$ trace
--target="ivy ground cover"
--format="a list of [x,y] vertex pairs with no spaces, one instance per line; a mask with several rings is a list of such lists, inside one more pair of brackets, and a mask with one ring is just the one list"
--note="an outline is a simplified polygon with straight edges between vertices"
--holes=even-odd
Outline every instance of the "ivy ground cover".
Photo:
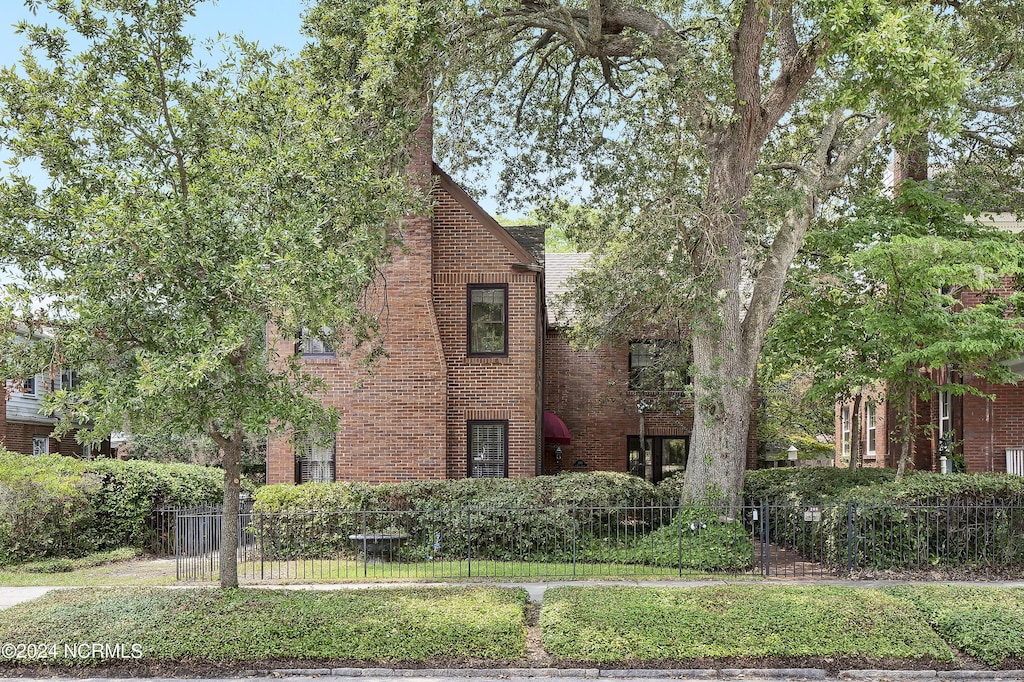
[[54,644],[54,656],[37,660],[5,658],[1,665],[90,665],[112,660],[108,657],[68,654],[65,644],[94,643],[122,645],[120,663],[126,658],[140,664],[166,662],[225,664],[284,661],[376,663],[392,662],[502,660],[520,659],[525,653],[525,590],[473,587],[342,591],[303,591],[248,589],[79,589],[53,592],[39,599],[7,609],[0,623],[0,642]]
[[710,663],[723,660],[845,661],[858,663],[903,661],[916,664],[953,663],[954,654],[911,603],[876,590],[820,586],[797,587],[757,585],[691,588],[565,587],[547,590],[541,616],[544,648],[558,658],[620,664],[647,661],[700,661]]

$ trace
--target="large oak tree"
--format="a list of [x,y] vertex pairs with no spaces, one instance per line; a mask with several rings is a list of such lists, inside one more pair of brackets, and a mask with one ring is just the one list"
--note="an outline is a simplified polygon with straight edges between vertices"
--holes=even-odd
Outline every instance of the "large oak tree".
[[594,266],[574,295],[578,339],[593,343],[667,323],[686,330],[692,342],[694,427],[685,488],[689,496],[734,495],[741,487],[752,393],[758,357],[790,267],[812,220],[826,205],[835,207],[851,173],[865,179],[883,141],[898,141],[925,127],[951,132],[970,71],[961,52],[965,5],[980,16],[980,3],[927,0],[468,0],[454,3],[425,0],[334,0],[316,5],[309,22],[334,40],[323,43],[369,70],[402,70],[392,47],[418,39],[432,49],[422,54],[419,73],[435,73],[439,151],[465,180],[492,161],[500,170],[505,197],[558,209],[566,201],[590,206],[600,218],[567,227],[581,245],[595,251]]

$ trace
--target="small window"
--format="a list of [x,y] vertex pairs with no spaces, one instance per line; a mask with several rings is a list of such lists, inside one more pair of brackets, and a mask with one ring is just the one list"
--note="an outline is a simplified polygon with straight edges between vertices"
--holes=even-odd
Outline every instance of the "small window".
[[672,342],[638,341],[629,343],[629,389],[636,391],[677,391],[684,390],[688,379],[688,356],[682,344]]
[[508,352],[507,323],[507,300],[508,290],[506,285],[470,285],[468,289],[468,356],[506,356]]
[[296,483],[317,482],[333,482],[335,478],[335,442],[333,436],[325,437],[309,437],[302,440],[297,447],[298,455],[296,461]]
[[78,373],[70,369],[66,369],[61,372],[60,385],[61,389],[69,391],[77,387],[79,383]]
[[939,417],[938,421],[939,431],[939,437],[942,438],[952,433],[953,429],[952,418],[952,393],[947,390],[940,390],[938,396],[938,407]]
[[327,340],[333,332],[328,328],[324,328],[319,336],[315,334],[307,328],[303,328],[297,335],[295,350],[295,355],[318,357],[333,357],[336,355],[335,350],[331,343]]
[[37,381],[35,376],[34,376],[23,379],[20,383],[20,392],[26,395],[35,395],[37,391]]
[[508,457],[507,453],[508,433],[508,421],[470,421],[468,425],[469,477],[474,478],[492,477],[497,478],[503,478],[508,476]]
[[841,430],[841,455],[845,457],[849,457],[851,453],[851,434],[850,407],[846,405],[841,408],[840,420]]
[[877,431],[876,426],[876,415],[875,408],[871,405],[867,405],[865,409],[866,435],[866,455],[876,455],[876,435]]
[[45,455],[49,453],[49,438],[46,436],[33,436],[32,441],[32,453],[34,456]]
[[82,459],[87,460],[93,460],[93,446],[90,444],[84,444],[82,447]]

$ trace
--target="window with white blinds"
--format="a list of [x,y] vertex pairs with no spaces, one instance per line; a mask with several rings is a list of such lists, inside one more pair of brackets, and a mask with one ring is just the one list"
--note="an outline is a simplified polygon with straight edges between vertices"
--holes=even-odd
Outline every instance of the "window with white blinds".
[[508,432],[508,421],[470,421],[468,425],[469,467],[469,476],[478,478],[487,477],[503,478],[508,476],[507,436]]
[[326,441],[319,438],[315,439],[309,438],[300,447],[300,455],[298,465],[298,483],[313,482],[333,482],[335,477],[334,461],[335,457],[335,447],[333,437]]

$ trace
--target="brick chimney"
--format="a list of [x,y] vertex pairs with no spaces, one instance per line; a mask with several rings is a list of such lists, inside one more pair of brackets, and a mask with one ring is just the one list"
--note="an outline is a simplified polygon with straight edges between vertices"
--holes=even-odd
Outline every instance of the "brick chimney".
[[923,182],[928,180],[929,147],[926,133],[905,141],[902,146],[897,148],[894,154],[894,163],[893,184],[897,188],[904,180],[911,179],[918,182]]
[[[373,310],[378,312],[381,338],[386,355],[368,369],[355,363],[344,366],[344,358],[339,358],[338,380],[330,379],[332,401],[341,413],[336,453],[336,476],[338,480],[361,480],[375,483],[423,479],[444,479],[447,471],[446,453],[447,369],[433,299],[433,217],[428,213],[404,217],[396,228],[402,244],[393,250],[392,259],[374,286],[369,299]],[[413,152],[406,171],[413,184],[428,195],[433,187],[432,115],[428,109],[413,138]]]

